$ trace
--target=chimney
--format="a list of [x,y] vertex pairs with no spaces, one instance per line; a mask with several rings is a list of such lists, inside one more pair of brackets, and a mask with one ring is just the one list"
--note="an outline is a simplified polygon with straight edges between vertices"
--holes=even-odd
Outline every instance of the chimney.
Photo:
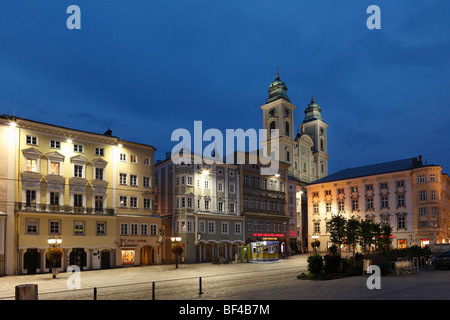
[[419,165],[422,165],[422,155],[419,155]]

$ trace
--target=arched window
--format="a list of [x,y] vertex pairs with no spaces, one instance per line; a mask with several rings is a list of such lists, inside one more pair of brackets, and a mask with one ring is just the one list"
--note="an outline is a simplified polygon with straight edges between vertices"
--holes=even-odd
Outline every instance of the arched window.
[[270,137],[272,133],[273,132],[271,131],[276,129],[276,122],[274,121],[273,120],[270,124],[269,128],[268,137]]
[[290,152],[288,149],[286,152],[286,161],[289,162],[290,162]]
[[288,121],[286,121],[285,124],[285,132],[286,136],[290,136],[290,125]]

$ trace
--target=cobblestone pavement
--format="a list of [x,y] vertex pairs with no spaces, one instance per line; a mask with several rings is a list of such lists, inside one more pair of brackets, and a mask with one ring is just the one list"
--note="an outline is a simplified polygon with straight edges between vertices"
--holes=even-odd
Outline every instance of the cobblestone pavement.
[[[152,297],[152,281],[156,284],[156,299],[165,300],[185,299],[190,300],[336,300],[450,300],[450,270],[422,271],[414,275],[384,276],[380,279],[381,288],[369,290],[367,286],[368,276],[359,276],[326,281],[298,280],[296,276],[306,271],[306,254],[272,263],[253,263],[214,265],[210,263],[194,264],[180,264],[177,270],[174,265],[165,265],[86,271],[80,272],[81,290],[68,290],[67,284],[71,274],[62,272],[54,280],[49,273],[44,274],[0,277],[0,299],[10,300],[14,299],[15,286],[22,284],[38,284],[39,300],[54,299],[89,300],[93,299],[93,288],[98,288],[98,300],[144,299],[149,301]],[[203,294],[199,295],[199,277],[202,277]]]

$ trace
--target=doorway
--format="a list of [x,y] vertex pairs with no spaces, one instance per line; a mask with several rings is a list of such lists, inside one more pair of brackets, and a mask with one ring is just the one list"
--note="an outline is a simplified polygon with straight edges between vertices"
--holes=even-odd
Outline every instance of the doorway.
[[24,269],[28,270],[27,271],[27,274],[36,274],[38,268],[39,270],[40,268],[40,261],[41,255],[38,251],[38,249],[29,249],[25,252],[24,257]]
[[141,251],[141,265],[145,266],[146,265],[154,265],[155,263],[155,251],[153,247],[149,246],[144,246]]
[[84,249],[82,248],[74,248],[70,254],[70,265],[77,265],[80,269],[81,271],[87,264],[87,255]]
[[101,253],[101,269],[109,269],[110,267],[110,251],[108,250],[103,250]]

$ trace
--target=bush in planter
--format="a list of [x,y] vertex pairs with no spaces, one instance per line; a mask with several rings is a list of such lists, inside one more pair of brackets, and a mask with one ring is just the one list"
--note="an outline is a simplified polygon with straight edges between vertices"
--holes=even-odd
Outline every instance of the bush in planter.
[[315,274],[316,275],[321,273],[323,269],[323,259],[321,255],[317,254],[312,254],[314,255],[310,255],[307,260],[308,264],[308,270],[311,274]]
[[378,254],[373,254],[368,256],[368,259],[372,260],[372,265],[377,265],[380,269],[381,274],[384,275],[388,274],[392,272],[392,267],[391,262],[392,260],[390,256],[382,253],[376,253]]
[[335,274],[340,272],[341,270],[341,261],[342,261],[341,257],[337,252],[337,247],[336,245],[332,245],[329,249],[330,253],[324,256],[324,271],[329,274]]

